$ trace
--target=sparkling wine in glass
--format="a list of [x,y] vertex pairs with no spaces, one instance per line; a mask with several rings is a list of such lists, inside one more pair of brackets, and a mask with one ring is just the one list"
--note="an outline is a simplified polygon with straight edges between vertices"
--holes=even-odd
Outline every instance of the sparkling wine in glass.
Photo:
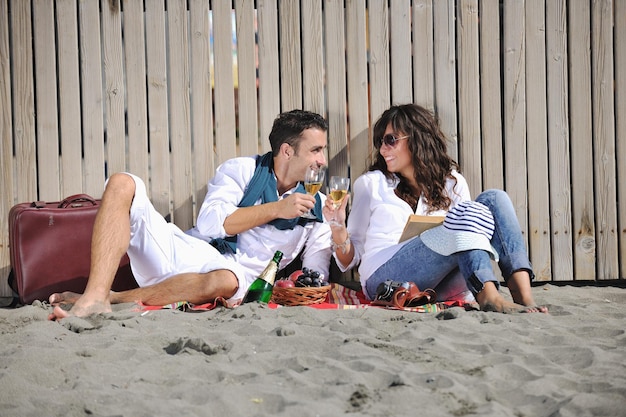
[[348,192],[350,182],[349,178],[345,177],[335,176],[331,176],[329,183],[329,193],[328,198],[330,198],[334,209],[332,219],[328,222],[332,225],[341,225],[337,220],[336,216],[336,212],[341,205]]
[[[308,167],[305,174],[304,185],[307,194],[314,196],[321,188],[324,181],[325,175],[325,167]],[[317,217],[310,211],[301,217],[310,219],[314,219]]]

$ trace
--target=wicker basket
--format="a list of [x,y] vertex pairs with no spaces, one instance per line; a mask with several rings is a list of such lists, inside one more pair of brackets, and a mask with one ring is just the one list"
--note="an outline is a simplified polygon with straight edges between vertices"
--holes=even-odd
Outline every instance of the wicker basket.
[[322,303],[325,299],[331,287],[330,285],[319,287],[274,287],[272,295],[271,302],[278,304],[289,306],[309,305]]

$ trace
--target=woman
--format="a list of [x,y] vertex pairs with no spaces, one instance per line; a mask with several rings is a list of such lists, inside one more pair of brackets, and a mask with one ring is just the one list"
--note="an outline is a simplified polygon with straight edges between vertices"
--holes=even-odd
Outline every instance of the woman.
[[[347,198],[335,214],[342,225],[332,227],[333,250],[339,267],[343,272],[358,265],[362,288],[369,299],[375,299],[378,286],[388,280],[413,282],[422,290],[430,287],[436,291],[438,300],[461,299],[467,301],[475,299],[483,310],[503,312],[547,312],[547,307],[535,307],[530,282],[534,277],[513,206],[507,194],[499,190],[489,190],[479,195],[472,203],[467,182],[458,171],[458,164],[448,156],[445,136],[440,129],[438,121],[431,112],[415,104],[392,106],[383,113],[375,124],[373,132],[375,151],[373,162],[368,171],[355,181],[353,189],[354,199],[347,227],[345,227]],[[402,243],[398,241],[409,215],[414,213],[424,215],[447,215],[444,224]],[[499,281],[492,268],[491,259],[497,260],[514,302],[506,301],[499,292]],[[327,200],[324,209],[325,218],[331,218],[333,211],[331,202]]]

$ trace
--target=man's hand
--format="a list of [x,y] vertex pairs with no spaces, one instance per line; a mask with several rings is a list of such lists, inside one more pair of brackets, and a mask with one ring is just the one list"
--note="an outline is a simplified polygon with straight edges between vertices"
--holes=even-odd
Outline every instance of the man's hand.
[[315,197],[310,195],[297,192],[295,192],[277,202],[278,204],[278,218],[290,219],[302,216],[311,210],[315,205]]

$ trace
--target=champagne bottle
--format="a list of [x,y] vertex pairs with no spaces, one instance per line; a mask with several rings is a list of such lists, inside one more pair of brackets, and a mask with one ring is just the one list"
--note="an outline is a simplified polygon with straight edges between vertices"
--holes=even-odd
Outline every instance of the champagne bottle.
[[251,285],[243,301],[245,303],[256,301],[267,303],[271,298],[274,283],[279,264],[282,258],[283,253],[279,251],[276,251],[272,259],[265,269]]

